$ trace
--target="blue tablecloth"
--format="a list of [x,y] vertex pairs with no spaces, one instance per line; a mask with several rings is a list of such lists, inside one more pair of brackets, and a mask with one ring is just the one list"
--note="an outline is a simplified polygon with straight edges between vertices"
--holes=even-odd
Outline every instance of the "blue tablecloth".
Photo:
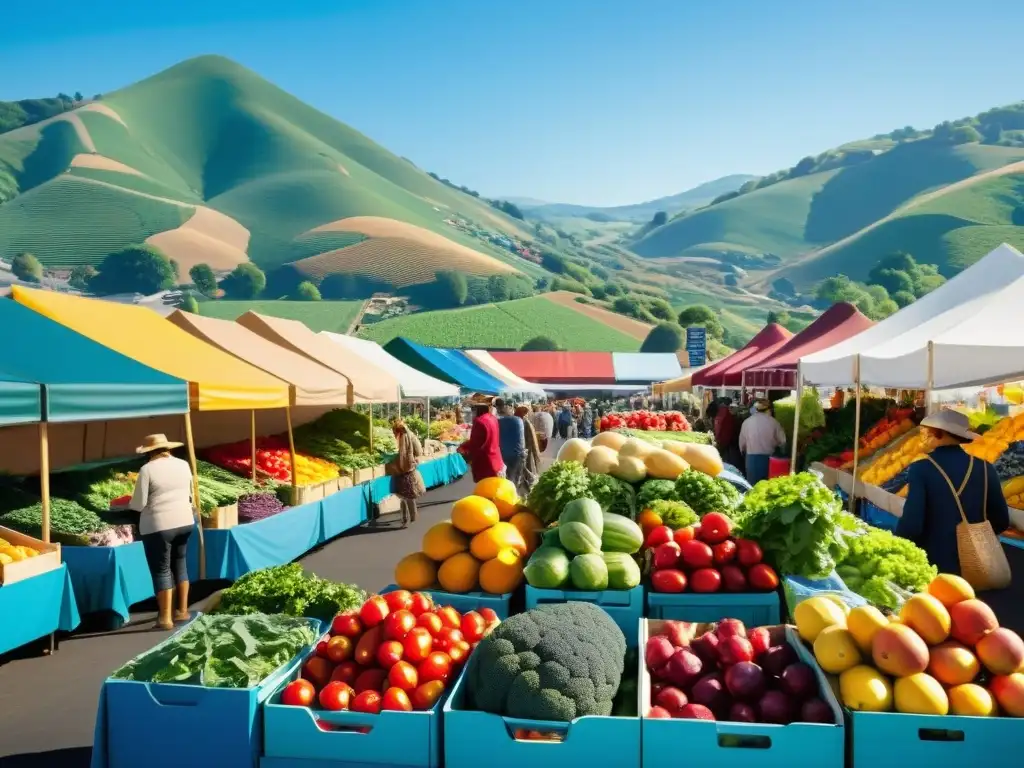
[[322,540],[327,541],[364,522],[369,518],[369,504],[368,495],[362,486],[358,486],[342,490],[327,497],[321,503]]
[[79,611],[84,614],[107,610],[116,612],[125,621],[129,620],[129,607],[154,596],[154,590],[142,543],[135,542],[113,547],[62,546],[63,559],[68,568]]
[[0,655],[50,634],[58,630],[70,631],[77,627],[80,620],[68,568],[63,563],[59,568],[16,582],[0,586],[0,645]]

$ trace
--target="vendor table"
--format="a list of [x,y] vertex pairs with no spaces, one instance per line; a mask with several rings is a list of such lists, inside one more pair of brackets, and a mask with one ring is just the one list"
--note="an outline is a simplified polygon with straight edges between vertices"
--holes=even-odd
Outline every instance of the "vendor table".
[[79,625],[79,615],[67,566],[63,564],[58,568],[13,583],[0,586],[0,613],[5,619],[0,621],[0,654],[4,653],[51,634],[58,630],[71,631]]
[[68,569],[79,611],[83,614],[112,611],[120,616],[122,621],[128,621],[131,606],[155,596],[142,542],[134,542],[114,547],[62,546],[62,557]]

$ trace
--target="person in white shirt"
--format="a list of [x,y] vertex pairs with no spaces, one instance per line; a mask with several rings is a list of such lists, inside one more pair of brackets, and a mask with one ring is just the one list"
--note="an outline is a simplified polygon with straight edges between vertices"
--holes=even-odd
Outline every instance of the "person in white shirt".
[[770,403],[766,400],[756,400],[753,406],[751,415],[742,424],[739,436],[739,449],[745,456],[746,478],[751,485],[768,478],[770,457],[777,449],[785,444],[786,436],[781,426],[770,413]]
[[[171,450],[183,445],[179,442],[170,442],[163,433],[146,436],[137,453],[146,455],[148,461],[139,471],[130,505],[131,509],[140,513],[139,527],[148,565],[153,579],[158,605],[157,627],[171,630],[176,622],[188,621],[190,617],[188,602],[189,586],[186,555],[188,541],[195,524],[192,474],[188,463],[171,455]],[[172,616],[172,606],[175,589],[177,593],[177,607]]]

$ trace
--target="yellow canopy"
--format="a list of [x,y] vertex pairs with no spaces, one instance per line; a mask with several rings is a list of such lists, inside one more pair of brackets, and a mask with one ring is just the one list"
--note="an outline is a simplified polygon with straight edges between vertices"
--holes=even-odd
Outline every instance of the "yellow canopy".
[[666,381],[654,384],[652,392],[656,395],[662,395],[677,392],[688,392],[692,391],[692,385],[691,381],[694,373],[689,373],[687,375]]
[[385,370],[374,365],[350,350],[311,330],[299,321],[268,316],[249,311],[237,318],[235,322],[268,340],[304,356],[345,376],[352,384],[354,402],[365,403],[397,402],[401,399],[399,381]]
[[[203,411],[245,409],[285,408],[289,403],[289,389],[286,383],[200,340],[170,323],[148,308],[14,286],[11,297],[21,304],[97,342],[150,367],[189,382],[190,404],[193,409]],[[41,354],[59,354],[59,350],[40,350]]]
[[177,310],[166,319],[176,326],[198,338],[290,384],[292,406],[345,406],[351,404],[351,384],[347,378],[303,356],[270,341],[232,321],[201,316]]

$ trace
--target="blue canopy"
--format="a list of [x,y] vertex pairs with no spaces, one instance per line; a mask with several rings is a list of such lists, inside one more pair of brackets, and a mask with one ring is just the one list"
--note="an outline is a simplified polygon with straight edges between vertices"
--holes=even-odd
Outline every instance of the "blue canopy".
[[[0,369],[0,376],[19,382],[34,382],[37,400],[40,384],[44,392],[42,418],[51,422],[93,421],[184,413],[188,410],[188,383],[155,370],[108,348],[12,300],[0,300],[0,326],[6,330]],[[6,388],[0,385],[0,399],[7,396]],[[39,421],[38,409],[34,418],[20,421]],[[7,407],[0,405],[1,414]]]
[[499,394],[508,389],[508,386],[482,369],[460,350],[429,347],[418,344],[402,337],[397,337],[384,346],[387,352],[404,363],[426,374],[469,390],[486,394]]

